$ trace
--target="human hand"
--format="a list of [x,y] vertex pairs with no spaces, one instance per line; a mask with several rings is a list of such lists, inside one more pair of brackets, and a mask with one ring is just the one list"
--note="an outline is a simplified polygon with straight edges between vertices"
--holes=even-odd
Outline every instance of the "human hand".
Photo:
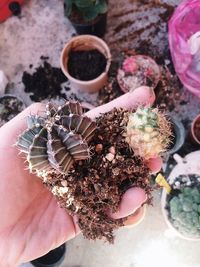
[[[71,217],[67,212],[59,207],[51,192],[42,184],[41,180],[37,178],[27,170],[25,170],[25,165],[22,158],[18,154],[17,148],[13,146],[19,135],[26,127],[26,117],[31,114],[35,114],[45,109],[42,104],[37,103],[32,105],[9,122],[0,129],[0,212],[1,216],[0,223],[0,266],[5,267],[13,267],[41,256],[77,235],[80,231],[75,218]],[[141,87],[132,93],[128,93],[105,105],[96,108],[88,112],[86,115],[92,118],[96,118],[99,114],[107,112],[115,107],[123,107],[130,109],[140,105],[152,104],[155,99],[153,91],[146,87]],[[140,219],[144,212],[141,206],[146,200],[145,192],[139,188],[130,188],[123,196],[118,212],[110,215],[113,219],[121,218],[133,214],[128,220],[127,224],[135,223]],[[161,160],[159,158],[150,160],[147,164],[152,171],[158,171],[161,166]],[[133,213],[137,210],[136,214]]]

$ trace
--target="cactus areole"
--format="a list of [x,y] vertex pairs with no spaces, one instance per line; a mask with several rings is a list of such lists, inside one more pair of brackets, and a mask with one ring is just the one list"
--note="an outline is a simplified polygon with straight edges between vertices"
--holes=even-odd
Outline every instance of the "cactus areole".
[[[49,102],[46,108],[46,115],[42,117],[34,115],[28,117],[27,121],[28,127],[18,138],[17,142],[19,149],[27,155],[28,169],[42,179],[44,183],[55,196],[61,207],[65,208],[70,215],[77,215],[78,219],[78,223],[85,237],[89,239],[99,239],[104,238],[111,242],[114,240],[113,231],[124,224],[125,219],[114,220],[107,215],[108,211],[113,212],[117,211],[124,192],[131,186],[137,186],[142,188],[146,191],[148,204],[150,202],[152,189],[149,182],[150,176],[150,171],[146,165],[146,160],[166,149],[168,135],[166,133],[168,124],[165,118],[156,110],[148,108],[140,108],[134,113],[121,109],[115,109],[98,117],[95,121],[84,115],[81,105],[77,102],[68,102],[61,106],[56,106]],[[162,132],[163,125],[165,128]]]

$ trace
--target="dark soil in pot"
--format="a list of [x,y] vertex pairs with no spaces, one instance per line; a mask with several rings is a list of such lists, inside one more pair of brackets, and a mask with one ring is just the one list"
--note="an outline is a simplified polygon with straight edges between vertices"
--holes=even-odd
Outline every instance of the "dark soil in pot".
[[13,118],[22,111],[25,107],[24,102],[23,104],[22,100],[21,100],[14,96],[10,95],[6,95],[0,98],[0,126],[4,125],[7,122]]
[[99,50],[95,49],[91,50],[85,51],[70,51],[69,55],[68,64],[68,70],[70,75],[74,78],[84,81],[89,81],[94,79],[101,75],[105,70],[106,69],[107,61],[105,57]]

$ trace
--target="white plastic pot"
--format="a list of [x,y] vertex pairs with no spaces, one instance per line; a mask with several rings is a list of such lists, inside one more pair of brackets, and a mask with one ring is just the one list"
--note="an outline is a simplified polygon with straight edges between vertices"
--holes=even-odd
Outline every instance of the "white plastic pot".
[[[184,158],[181,157],[177,154],[174,155],[174,157],[177,162],[177,164],[173,169],[169,176],[168,181],[170,184],[174,182],[175,178],[181,175],[194,174],[200,174],[200,163],[199,165],[200,159],[200,151],[197,151],[190,153]],[[165,189],[163,189],[161,199],[161,206],[163,215],[167,225],[173,231],[175,235],[180,237],[186,240],[195,241],[200,241],[200,237],[192,237],[185,236],[179,232],[177,230],[173,225],[168,218],[168,212],[166,208],[167,198],[167,194]]]
[[[61,54],[60,62],[61,68],[66,77],[68,78],[73,88],[86,92],[90,93],[94,93],[98,91],[107,83],[107,79],[108,75],[107,74],[110,67],[111,61],[111,57],[110,50],[106,43],[101,39],[95,36],[89,35],[80,35],[82,36],[73,37],[65,46]],[[75,78],[70,75],[68,71],[68,60],[69,52],[72,50],[78,50],[85,51],[90,50],[92,49],[96,49],[98,50],[106,57],[107,61],[106,69],[105,70],[101,75],[94,79],[89,81],[82,81]]]

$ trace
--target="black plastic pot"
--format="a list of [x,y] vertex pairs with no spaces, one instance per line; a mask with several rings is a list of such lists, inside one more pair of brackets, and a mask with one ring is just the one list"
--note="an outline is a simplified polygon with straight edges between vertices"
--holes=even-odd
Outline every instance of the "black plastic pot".
[[66,248],[65,244],[64,244],[59,247],[51,251],[47,254],[39,258],[32,261],[31,262],[32,265],[36,267],[56,267],[60,266],[64,259],[65,258]]
[[105,34],[106,30],[107,20],[107,13],[100,15],[98,19],[92,24],[82,24],[76,23],[72,21],[71,22],[74,27],[79,35],[87,34],[94,35],[100,37],[101,37]]
[[184,144],[185,142],[186,134],[185,129],[183,125],[177,118],[171,117],[168,119],[171,121],[173,133],[173,138],[171,146],[167,152],[169,154],[173,154],[177,152]]

